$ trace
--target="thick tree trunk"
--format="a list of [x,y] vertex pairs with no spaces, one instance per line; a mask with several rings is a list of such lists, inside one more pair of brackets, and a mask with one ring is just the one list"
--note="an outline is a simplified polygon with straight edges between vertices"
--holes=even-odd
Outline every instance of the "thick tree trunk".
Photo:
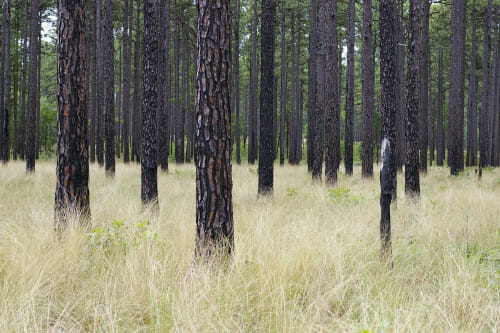
[[325,153],[325,183],[331,186],[337,182],[337,156],[340,152],[340,137],[337,132],[337,127],[340,121],[340,113],[338,109],[339,104],[338,87],[338,66],[337,43],[337,0],[328,0],[326,7],[326,69],[327,76],[326,79],[326,106],[325,129],[326,136]]
[[27,140],[26,141],[26,166],[27,172],[35,172],[35,161],[36,153],[35,149],[36,145],[36,134],[37,88],[37,80],[38,64],[36,60],[39,49],[38,44],[39,26],[38,22],[39,18],[39,0],[32,0],[31,7],[30,32],[30,58],[29,79],[28,102]]
[[10,157],[10,140],[9,136],[10,130],[9,126],[10,114],[10,99],[11,91],[10,78],[11,74],[10,47],[10,21],[11,17],[10,10],[10,0],[4,0],[3,5],[2,30],[3,76],[3,101],[2,106],[3,106],[1,123],[2,129],[1,147],[3,148],[1,152],[1,159],[4,164],[8,162]]
[[405,47],[406,43],[405,38],[403,22],[403,0],[397,0],[395,8],[395,35],[397,64],[396,67],[396,150],[395,154],[397,169],[398,171],[402,171],[405,163],[406,157],[405,144],[406,146],[405,129],[405,120],[406,116],[405,107],[405,73],[404,69],[405,65]]
[[250,87],[249,114],[248,135],[249,139],[248,156],[248,164],[254,164],[258,154],[257,137],[257,83],[258,79],[257,58],[257,0],[255,0],[253,5],[254,7],[254,14],[252,24],[252,32],[251,36],[252,40],[252,50],[250,68]]
[[61,232],[66,228],[68,221],[68,214],[77,214],[83,224],[90,225],[90,213],[88,181],[89,177],[88,144],[87,137],[88,121],[87,114],[86,73],[87,49],[85,44],[86,18],[86,0],[58,0],[58,25],[57,70],[58,82],[57,86],[58,114],[57,166],[56,171],[57,178],[55,196],[55,232]]
[[421,38],[421,46],[420,50],[421,54],[421,60],[419,66],[420,74],[419,101],[420,107],[419,120],[419,139],[420,161],[419,169],[424,173],[427,173],[427,161],[428,139],[428,89],[429,83],[428,76],[429,78],[428,68],[430,60],[429,41],[429,21],[431,0],[422,0],[422,7]]
[[198,5],[197,41],[198,51],[196,85],[196,110],[195,153],[196,175],[196,255],[204,257],[217,255],[230,256],[233,250],[234,240],[232,194],[231,139],[230,82],[229,72],[230,66],[230,39],[225,37],[230,35],[230,14],[229,1],[199,0]]
[[158,8],[156,0],[144,0],[144,56],[143,85],[144,89],[143,100],[141,137],[142,145],[141,174],[141,199],[143,206],[147,205],[151,205],[154,211],[158,210],[157,162],[157,153],[156,116],[158,105],[158,33]]
[[452,2],[451,17],[450,66],[449,111],[449,151],[450,171],[451,175],[455,175],[464,170],[463,141],[464,115],[464,91],[465,69],[465,41],[466,19],[466,0],[457,0]]
[[482,90],[481,107],[479,111],[479,148],[480,152],[479,167],[484,168],[488,163],[489,158],[488,155],[488,142],[489,132],[488,121],[489,101],[490,79],[490,68],[491,46],[491,26],[492,4],[492,0],[488,0],[488,6],[485,13],[483,29],[483,49],[482,72],[483,79],[482,84]]
[[374,69],[372,26],[373,22],[372,15],[372,0],[363,0],[363,13],[362,34],[363,38],[362,53],[362,130],[362,177],[373,177],[373,154],[374,132],[374,78],[375,76]]
[[466,166],[475,166],[477,163],[477,110],[476,91],[477,87],[476,78],[476,14],[475,3],[473,3],[472,14],[472,44],[470,64],[470,72],[468,94],[467,124],[467,151]]
[[313,180],[321,180],[322,174],[324,147],[324,122],[325,90],[325,80],[324,63],[325,55],[324,50],[325,28],[325,19],[326,9],[324,4],[325,0],[318,0],[317,22],[316,55],[316,91],[314,125],[314,146],[312,176]]
[[112,0],[104,0],[103,7],[103,45],[104,67],[103,77],[104,85],[104,96],[105,118],[105,166],[106,176],[114,177],[115,169],[114,136],[114,51],[113,25],[112,18]]
[[353,175],[353,156],[354,134],[354,64],[355,60],[354,58],[355,36],[355,0],[349,0],[348,19],[347,57],[346,93],[345,118],[345,135],[344,139],[345,149],[345,171],[348,176]]
[[274,79],[274,39],[276,16],[276,0],[263,0],[261,10],[262,10],[261,31],[261,59],[266,60],[261,62],[261,80],[260,103],[261,108],[260,117],[260,138],[259,161],[259,174],[258,193],[261,195],[267,195],[272,193],[273,189],[273,140],[273,111],[274,91],[273,87]]
[[419,73],[423,73],[419,68],[419,58],[420,48],[419,41],[421,6],[421,0],[410,0],[409,14],[408,41],[407,61],[406,96],[406,154],[405,177],[405,195],[408,197],[419,197],[420,193],[419,168],[419,94],[421,90],[419,86]]
[[382,0],[379,2],[380,52],[381,114],[382,130],[381,160],[382,160],[380,175],[381,191],[380,203],[381,207],[381,216],[380,227],[382,247],[381,248],[381,258],[382,262],[392,265],[391,244],[391,228],[390,207],[394,183],[393,179],[396,175],[395,154],[395,67],[394,18],[394,0]]

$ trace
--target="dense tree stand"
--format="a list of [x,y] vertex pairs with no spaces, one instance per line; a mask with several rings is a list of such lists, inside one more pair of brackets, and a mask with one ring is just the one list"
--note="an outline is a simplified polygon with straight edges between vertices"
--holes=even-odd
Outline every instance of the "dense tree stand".
[[233,224],[231,151],[232,144],[231,131],[230,90],[230,79],[229,75],[230,65],[230,6],[229,0],[198,0],[197,45],[197,56],[195,109],[196,113],[195,148],[196,182],[196,247],[195,252],[197,257],[210,257],[215,255],[230,256],[233,250],[234,237]]
[[55,228],[56,232],[64,231],[68,222],[68,214],[76,214],[80,219],[80,223],[88,223],[90,216],[89,193],[88,185],[89,171],[87,132],[88,128],[86,82],[86,65],[87,49],[85,44],[86,18],[86,0],[58,0],[58,11],[57,82],[58,137],[57,144],[57,164],[56,173],[57,179],[55,197]]
[[144,60],[143,64],[144,68],[143,82],[144,92],[143,98],[142,125],[141,138],[142,136],[141,185],[141,199],[144,207],[150,206],[153,211],[158,211],[157,163],[156,130],[156,116],[158,104],[158,94],[157,90],[158,72],[158,35],[157,12],[158,8],[156,0],[146,0],[144,3]]
[[382,246],[381,247],[381,261],[392,266],[391,233],[390,204],[391,204],[392,194],[393,179],[396,175],[396,171],[394,154],[395,146],[395,56],[394,29],[394,0],[381,0],[379,5],[380,29],[380,48],[381,98],[382,138],[381,151],[381,170],[380,174],[381,192],[380,204],[381,208],[380,234]]

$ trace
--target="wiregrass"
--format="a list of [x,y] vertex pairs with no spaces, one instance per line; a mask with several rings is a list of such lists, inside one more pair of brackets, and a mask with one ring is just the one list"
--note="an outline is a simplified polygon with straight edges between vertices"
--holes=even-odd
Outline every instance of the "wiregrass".
[[399,176],[398,192],[400,199],[392,209],[394,267],[391,271],[379,263],[379,189],[378,174],[371,180],[361,180],[359,167],[351,179],[341,174],[337,188],[330,188],[312,183],[305,167],[275,167],[275,191],[271,198],[257,198],[256,166],[233,166],[233,195],[235,230],[235,251],[232,263],[224,269],[217,270],[193,266],[195,231],[195,175],[193,166],[171,165],[169,175],[159,172],[160,215],[154,219],[140,209],[140,166],[117,164],[115,179],[105,178],[103,169],[92,165],[90,181],[92,224],[91,230],[74,227],[69,229],[61,241],[53,232],[55,176],[55,163],[39,162],[35,174],[26,176],[22,162],[12,162],[0,168],[0,332],[282,332],[412,332],[498,332],[500,328],[500,170],[485,171],[479,183],[472,169],[457,177],[448,177],[449,169],[433,167],[421,180],[422,196],[418,203],[404,201],[404,176]]

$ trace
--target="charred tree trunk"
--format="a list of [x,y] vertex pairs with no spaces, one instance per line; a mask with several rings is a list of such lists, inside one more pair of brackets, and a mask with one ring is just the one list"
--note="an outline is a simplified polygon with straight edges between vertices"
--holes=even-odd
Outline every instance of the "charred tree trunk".
[[331,186],[337,182],[337,156],[340,152],[340,137],[337,132],[337,127],[340,121],[340,113],[338,109],[339,104],[338,87],[338,66],[337,43],[337,0],[328,0],[326,7],[326,61],[326,106],[325,129],[326,136],[325,153],[325,183]]
[[258,193],[261,195],[267,195],[272,193],[273,189],[273,162],[274,158],[273,147],[273,127],[274,75],[274,39],[276,16],[276,0],[263,0],[261,10],[262,10],[261,31],[261,59],[266,60],[261,62],[261,80],[260,103],[261,108],[260,117],[260,138],[259,161],[259,174]]
[[55,232],[62,232],[68,224],[68,214],[77,214],[81,223],[90,224],[90,213],[88,179],[89,175],[88,146],[87,136],[88,122],[87,114],[86,73],[87,49],[85,43],[86,4],[86,0],[58,0],[58,44],[57,51],[58,55],[57,68],[58,83],[57,87],[58,113],[57,167],[56,171],[57,179],[55,195]]
[[420,117],[419,127],[419,131],[420,169],[423,173],[427,173],[427,161],[428,139],[428,89],[429,83],[428,76],[429,78],[428,68],[430,60],[429,43],[429,21],[431,0],[422,0],[422,18],[421,29],[422,33],[421,38],[421,61],[419,65],[420,75],[419,100],[420,108],[419,119]]
[[476,14],[475,3],[473,3],[472,12],[472,44],[470,66],[470,72],[468,94],[467,126],[467,149],[466,166],[475,166],[477,163],[477,110],[476,91],[477,87],[476,78]]
[[[490,99],[489,122],[490,127],[489,130],[489,147],[488,151],[490,152],[489,157],[489,164],[492,166],[496,166],[496,144],[495,139],[496,127],[496,95],[498,82],[496,78],[497,77],[498,65],[497,57],[498,53],[498,39],[499,33],[498,24],[495,23],[493,37],[494,35],[493,46],[493,55],[491,75],[491,88]],[[492,21],[497,22],[500,15],[496,14]],[[497,12],[499,7],[495,5],[495,12]]]
[[345,171],[348,176],[353,175],[353,156],[354,134],[354,66],[355,28],[355,0],[349,0],[348,34],[347,43],[347,64],[346,87],[345,125],[345,135],[344,139],[345,149]]
[[37,77],[38,69],[37,56],[39,49],[38,44],[39,26],[38,22],[39,18],[39,0],[32,0],[31,7],[30,30],[30,44],[29,48],[30,52],[29,87],[28,94],[28,114],[27,129],[26,152],[26,166],[27,172],[35,172],[36,142],[36,124],[37,102]]
[[362,177],[370,178],[373,177],[373,153],[374,131],[374,79],[375,75],[374,70],[373,45],[372,26],[373,22],[372,13],[372,0],[363,0],[363,13],[362,34],[363,38],[362,55],[362,131]]
[[402,171],[406,160],[406,153],[405,122],[406,118],[405,105],[405,73],[404,69],[405,65],[405,47],[406,43],[405,38],[403,21],[404,1],[402,0],[397,0],[395,8],[395,35],[397,64],[396,67],[396,150],[395,154],[397,169],[398,171]]
[[382,161],[380,174],[381,192],[380,202],[381,208],[381,214],[380,229],[382,246],[381,249],[381,258],[382,262],[392,265],[391,244],[391,228],[390,207],[394,183],[393,179],[396,175],[395,158],[394,154],[395,146],[395,71],[394,67],[395,59],[394,26],[394,0],[382,0],[379,2],[380,52],[381,113],[382,129],[381,159]]
[[405,193],[407,197],[419,197],[420,193],[419,168],[419,96],[420,89],[419,84],[419,59],[418,59],[420,50],[419,39],[419,32],[421,9],[421,0],[410,0],[408,36],[407,67],[406,89],[407,93],[406,100],[406,154],[405,177]]
[[123,148],[123,159],[124,163],[128,163],[130,159],[129,146],[129,135],[130,103],[131,102],[130,95],[131,71],[131,55],[132,50],[131,35],[131,25],[129,0],[124,0],[124,22],[123,45],[124,50],[123,59],[123,102],[122,106],[123,126],[122,132]]
[[455,175],[464,170],[463,141],[464,115],[464,91],[465,69],[465,41],[466,19],[466,0],[457,0],[452,2],[451,23],[450,63],[449,123],[449,151],[450,171],[451,175]]
[[143,100],[141,137],[142,145],[141,174],[141,199],[143,206],[147,205],[151,205],[154,212],[158,210],[157,162],[157,153],[156,116],[158,105],[158,58],[158,11],[157,0],[144,0],[144,38],[143,85],[144,89]]
[[233,250],[234,241],[232,195],[231,139],[230,84],[229,70],[230,66],[230,39],[225,37],[230,35],[230,14],[229,1],[199,0],[198,5],[197,41],[198,51],[196,85],[196,110],[195,153],[196,175],[196,228],[197,232],[196,243],[196,255],[203,257],[218,255],[224,256],[230,256]]

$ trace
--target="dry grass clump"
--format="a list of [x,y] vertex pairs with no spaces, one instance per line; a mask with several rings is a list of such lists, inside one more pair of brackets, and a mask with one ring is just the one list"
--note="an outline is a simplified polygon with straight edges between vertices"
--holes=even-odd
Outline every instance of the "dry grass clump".
[[159,332],[170,331],[193,332],[303,332],[318,331],[383,332],[390,331],[497,332],[500,328],[500,170],[485,171],[481,183],[471,173],[449,178],[447,169],[433,168],[422,179],[422,197],[419,203],[406,203],[403,197],[403,177],[399,178],[399,200],[392,213],[394,269],[388,270],[379,263],[379,175],[368,181],[360,179],[360,169],[351,179],[341,175],[338,187],[333,189],[311,183],[305,167],[276,167],[274,196],[267,199],[257,199],[257,178],[255,169],[246,165],[233,167],[235,228],[235,255],[232,264],[219,271],[192,266],[195,239],[194,166],[171,166],[170,175],[159,174],[160,216],[152,220],[140,207],[140,168],[136,165],[118,165],[115,179],[104,178],[104,170],[91,166],[91,189],[92,231],[71,228],[60,241],[53,233],[53,210],[55,183],[55,164],[48,162],[37,163],[36,175],[25,175],[23,163],[13,162],[0,170],[0,332],[130,332]]

